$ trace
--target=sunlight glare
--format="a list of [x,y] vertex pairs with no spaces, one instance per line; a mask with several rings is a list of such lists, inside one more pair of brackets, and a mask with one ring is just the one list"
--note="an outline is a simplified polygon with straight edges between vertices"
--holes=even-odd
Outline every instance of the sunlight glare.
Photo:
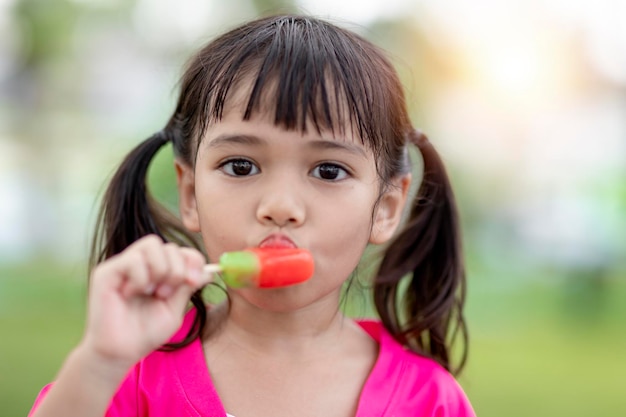
[[327,0],[298,0],[298,4],[302,7],[305,12],[322,17],[331,17],[334,19],[344,19],[350,22],[361,24],[366,24],[379,19],[391,18],[406,15],[415,2],[409,0],[388,0],[384,1],[374,0],[347,1]]

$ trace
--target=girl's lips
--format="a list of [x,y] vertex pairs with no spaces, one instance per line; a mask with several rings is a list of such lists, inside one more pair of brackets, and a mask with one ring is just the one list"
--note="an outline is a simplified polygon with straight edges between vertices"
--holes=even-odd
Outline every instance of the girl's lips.
[[283,235],[271,235],[265,239],[259,244],[258,248],[297,248],[296,244],[292,240],[287,237]]

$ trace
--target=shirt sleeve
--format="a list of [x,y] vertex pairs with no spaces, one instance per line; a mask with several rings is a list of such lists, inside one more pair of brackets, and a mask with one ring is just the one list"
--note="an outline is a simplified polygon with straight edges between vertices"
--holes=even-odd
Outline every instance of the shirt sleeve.
[[465,393],[456,380],[450,378],[446,388],[443,391],[440,406],[438,412],[434,414],[439,417],[476,417],[475,411]]
[[412,360],[410,364],[402,369],[402,376],[397,386],[387,415],[431,417],[476,417],[473,407],[458,381],[447,371],[430,359]]
[[31,417],[45,396],[52,385],[53,384],[49,384],[45,386],[44,386],[37,396],[31,409],[27,417]]

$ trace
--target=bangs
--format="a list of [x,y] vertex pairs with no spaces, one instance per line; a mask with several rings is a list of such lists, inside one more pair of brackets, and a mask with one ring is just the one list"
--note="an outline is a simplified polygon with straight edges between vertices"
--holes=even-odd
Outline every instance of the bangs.
[[380,151],[384,136],[399,134],[398,126],[405,125],[398,118],[406,112],[393,111],[398,102],[403,102],[403,94],[393,68],[377,48],[359,36],[321,21],[292,16],[255,21],[227,33],[205,47],[191,63],[182,82],[181,100],[177,113],[191,115],[187,127],[201,139],[212,122],[219,121],[236,92],[247,91],[243,104],[243,119],[248,120],[256,113],[269,113],[275,124],[290,130],[306,131],[308,123],[320,133],[324,131],[345,135],[348,129],[375,152]]

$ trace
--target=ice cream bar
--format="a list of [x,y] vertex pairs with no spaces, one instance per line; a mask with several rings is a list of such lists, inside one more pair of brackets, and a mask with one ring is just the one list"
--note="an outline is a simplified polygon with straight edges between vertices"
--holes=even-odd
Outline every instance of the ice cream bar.
[[293,248],[250,248],[241,251],[227,252],[221,256],[218,263],[206,265],[203,270],[210,273],[219,272],[225,284],[232,288],[251,286],[262,288],[275,288],[298,284],[307,280],[314,274],[314,262],[311,253],[305,249]]

